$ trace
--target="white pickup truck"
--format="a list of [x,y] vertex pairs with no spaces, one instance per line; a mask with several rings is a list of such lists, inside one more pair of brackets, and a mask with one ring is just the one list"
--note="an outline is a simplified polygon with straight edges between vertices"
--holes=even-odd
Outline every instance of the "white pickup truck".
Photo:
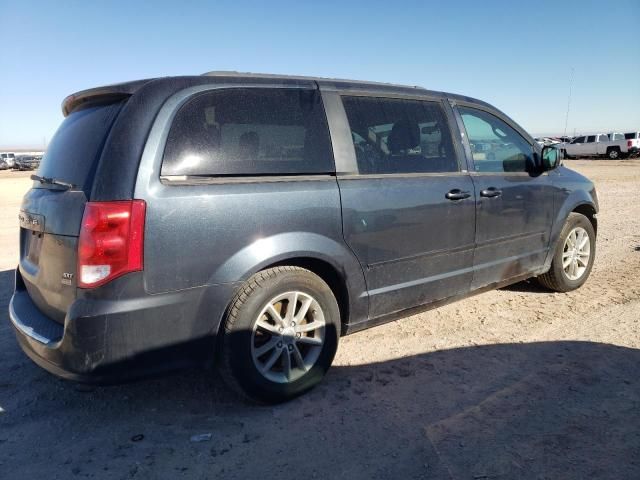
[[624,137],[627,143],[628,154],[635,156],[640,154],[640,132],[631,132],[626,134],[625,132]]
[[611,140],[607,134],[596,134],[598,135],[578,136],[569,143],[560,144],[559,148],[564,151],[565,158],[597,156],[604,156],[610,159],[619,159],[628,154],[628,141],[621,135],[611,135],[616,140]]

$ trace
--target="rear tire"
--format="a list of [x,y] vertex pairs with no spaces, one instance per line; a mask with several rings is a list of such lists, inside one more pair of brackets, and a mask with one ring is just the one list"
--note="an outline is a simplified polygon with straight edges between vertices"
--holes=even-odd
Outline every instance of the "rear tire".
[[611,148],[607,150],[607,157],[612,160],[617,160],[621,158],[621,153],[619,149],[617,148]]
[[277,403],[289,400],[306,392],[320,382],[331,365],[336,352],[340,335],[340,314],[338,305],[331,289],[322,279],[310,271],[299,267],[281,266],[258,272],[245,283],[232,302],[223,326],[222,350],[218,367],[222,377],[231,388],[254,401],[269,403]]
[[589,277],[595,257],[596,249],[596,235],[592,224],[586,216],[574,212],[569,215],[560,235],[549,271],[537,277],[537,281],[546,288],[559,292],[567,292],[578,288],[584,284]]

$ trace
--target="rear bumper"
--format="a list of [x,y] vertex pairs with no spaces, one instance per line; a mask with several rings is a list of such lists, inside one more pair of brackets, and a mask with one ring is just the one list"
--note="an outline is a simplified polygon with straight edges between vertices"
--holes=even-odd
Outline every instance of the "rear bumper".
[[62,325],[47,317],[34,304],[24,286],[18,269],[16,273],[16,287],[9,306],[9,315],[21,348],[39,366],[60,377],[83,382],[112,383],[202,362],[213,358],[215,335],[227,305],[238,284],[216,285],[157,295],[123,295],[122,290],[127,291],[127,284],[142,284],[141,280],[123,277],[114,281],[108,290],[120,292],[120,296],[113,296],[114,300],[106,298],[80,298],[73,303]]

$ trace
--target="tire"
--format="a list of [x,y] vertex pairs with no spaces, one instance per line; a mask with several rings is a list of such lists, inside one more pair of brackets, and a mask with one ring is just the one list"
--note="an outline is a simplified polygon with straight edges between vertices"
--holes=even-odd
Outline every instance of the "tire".
[[[559,237],[553,259],[549,271],[537,277],[537,281],[546,288],[559,292],[567,292],[577,289],[585,283],[590,274],[596,254],[596,235],[593,226],[587,217],[578,213],[571,213],[567,219]],[[572,254],[571,241],[566,240],[574,231],[579,233],[581,229],[588,237],[588,260],[581,254]],[[573,258],[581,258],[577,262],[577,271],[572,271],[572,261],[566,269],[563,265],[563,258],[567,260]]]
[[564,156],[563,154],[564,159],[565,159],[569,160],[573,158],[568,154],[566,150],[563,150]]
[[[337,349],[341,323],[339,307],[331,289],[322,279],[310,271],[299,267],[281,266],[255,273],[241,288],[231,303],[222,329],[223,335],[218,367],[223,379],[233,390],[254,401],[265,403],[277,403],[289,400],[306,392],[320,382],[331,365]],[[292,302],[295,306],[292,316],[287,313]],[[308,329],[313,325],[323,325],[324,326]]]
[[606,154],[609,159],[613,160],[617,160],[621,158],[621,153],[619,149],[615,148],[610,148],[607,152]]

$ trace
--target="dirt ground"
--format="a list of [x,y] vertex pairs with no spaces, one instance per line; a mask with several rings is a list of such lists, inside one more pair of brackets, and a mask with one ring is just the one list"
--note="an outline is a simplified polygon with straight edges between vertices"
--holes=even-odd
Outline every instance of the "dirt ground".
[[[18,349],[6,314],[17,257],[17,214],[21,193],[29,187],[28,174],[0,172],[0,444],[0,478],[258,478],[405,479],[414,478],[472,479],[629,479],[640,477],[640,160],[630,161],[566,161],[566,165],[585,174],[596,181],[601,206],[597,258],[590,280],[580,290],[566,294],[550,293],[526,282],[343,338],[333,368],[320,386],[300,399],[275,407],[250,406],[228,393],[215,373],[197,370],[119,386],[90,388],[57,379],[36,366]],[[211,434],[195,443],[193,435]]]

